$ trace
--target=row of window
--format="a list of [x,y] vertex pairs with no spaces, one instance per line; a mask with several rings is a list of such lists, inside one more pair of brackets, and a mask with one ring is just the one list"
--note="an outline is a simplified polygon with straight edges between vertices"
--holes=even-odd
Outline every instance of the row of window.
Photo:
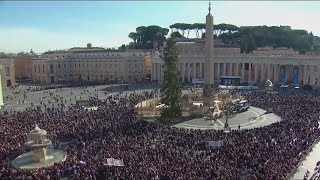
[[[110,79],[114,78],[117,78],[117,76],[113,76],[113,75],[108,76],[100,75],[100,76],[101,79],[106,78],[112,78]],[[75,77],[81,77],[79,76],[84,77],[89,77],[91,76],[90,75],[86,75],[82,76],[81,74],[75,74]],[[142,77],[144,76],[134,75],[136,76],[128,76],[128,79]],[[67,77],[66,73],[64,76],[60,75],[57,77],[61,78],[63,77],[65,78]],[[73,73],[72,75],[71,73],[69,77],[73,77]],[[96,79],[97,78],[100,77],[97,75],[95,75]],[[120,76],[120,79],[123,79],[123,76]],[[91,77],[94,77],[94,74],[93,76],[92,74]],[[45,77],[46,76],[43,76],[43,80]],[[40,79],[40,76],[39,77]]]
[[[80,55],[72,56],[72,57],[108,57],[109,55],[110,54],[103,54],[100,56],[99,54],[97,55],[93,55],[95,54],[91,55],[90,54],[88,55]],[[69,55],[67,56],[62,55],[62,56],[57,55],[56,58],[62,57],[63,58],[67,57],[70,58],[71,56]],[[54,58],[54,56],[45,56],[47,57]],[[115,54],[110,55],[112,56],[115,56]],[[133,54],[133,56],[136,56],[136,54]],[[142,56],[142,54],[139,54],[139,56]],[[117,56],[120,56],[118,53]]]
[[[106,71],[105,70],[105,74],[123,74],[122,70],[121,72],[117,71],[111,72],[113,71]],[[143,71],[128,71],[128,74],[143,74]],[[88,73],[92,74],[96,74],[99,72],[93,71],[91,73],[89,71],[85,72],[86,71],[82,71],[82,74],[86,74],[86,73],[90,74]],[[72,73],[81,73],[81,71],[72,71],[74,72],[69,72]],[[103,74],[104,72],[100,72],[99,74]]]
[[[143,63],[138,63],[140,64],[134,63],[136,64],[128,64],[128,67],[131,68],[138,68],[138,66],[140,66],[139,68],[143,68]],[[41,71],[41,66],[39,63],[38,65],[34,64],[34,72],[37,73],[37,72],[40,73]],[[109,68],[121,68],[124,66],[120,65],[118,67],[118,64],[109,64]],[[50,64],[49,71],[50,73],[54,73],[54,65],[52,64]],[[42,65],[42,73],[45,73],[45,65]],[[96,64],[95,67],[96,68],[103,67],[103,65]],[[62,65],[58,64],[57,66],[59,70],[60,69]],[[68,66],[65,64],[63,64],[63,67],[65,68]],[[82,64],[82,68],[85,68],[85,64]],[[104,68],[107,68],[107,64],[106,65],[105,63]],[[78,64],[79,69],[81,66],[81,64]],[[77,68],[77,64],[75,64],[74,67]],[[93,64],[91,64],[90,67],[93,68]],[[87,64],[87,68],[89,68],[89,64]],[[71,67],[71,64],[69,64],[69,67]]]
[[[118,64],[113,64],[115,65],[109,64],[109,67],[112,68],[112,67],[116,68],[118,67]],[[96,64],[95,66],[96,68],[101,67],[102,67],[101,64]],[[143,68],[143,63],[139,63],[141,68]],[[138,64],[134,64],[134,67],[137,68],[138,68]],[[133,64],[128,64],[129,68],[131,68]],[[68,66],[65,64],[62,66],[65,68]],[[59,63],[58,66],[59,70],[61,67],[61,66]],[[107,68],[107,64],[106,65],[105,63],[104,68]],[[74,64],[75,69],[77,66],[77,64]],[[78,64],[79,69],[81,66],[81,64]],[[85,64],[82,64],[83,69],[85,66]],[[93,66],[93,64],[90,64],[91,69]],[[87,68],[89,68],[89,64],[87,64]],[[71,67],[71,64],[69,64],[69,67]],[[120,68],[121,66],[121,65],[119,66]],[[52,67],[53,69],[53,64]]]
[[[123,80],[125,79],[124,76],[112,76],[114,75],[106,76],[100,75],[100,79],[98,75],[90,75],[92,76],[86,75],[82,76],[81,74],[76,74],[73,76],[73,74],[70,74],[70,77],[73,77],[70,80],[73,79],[92,80],[97,80],[95,81],[104,80],[117,80],[115,79]],[[144,77],[143,75],[136,75],[134,76],[127,76],[127,79],[132,80],[138,80]],[[39,81],[44,82],[46,81],[45,76],[42,76],[42,79],[41,76],[33,76],[35,81]],[[63,76],[59,75],[59,79],[57,80],[68,80],[66,75]],[[51,76],[52,79],[54,79],[54,76]]]
[[[105,61],[97,60],[90,60],[90,61],[88,60],[84,61],[86,60],[82,60],[66,61],[56,61],[57,64],[67,63],[71,64],[72,63],[84,63],[86,62],[91,64],[92,63],[125,63],[140,62],[144,62],[144,60],[142,59],[138,59],[140,60],[130,60],[122,61],[118,60],[120,61],[116,60]],[[149,63],[148,60],[147,63]]]

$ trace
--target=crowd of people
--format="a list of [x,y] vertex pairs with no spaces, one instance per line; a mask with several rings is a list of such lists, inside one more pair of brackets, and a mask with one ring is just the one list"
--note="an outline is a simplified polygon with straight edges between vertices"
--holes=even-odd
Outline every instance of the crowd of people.
[[[286,179],[291,172],[298,164],[304,156],[306,151],[316,140],[320,134],[318,127],[320,97],[309,95],[299,95],[280,93],[250,92],[242,92],[253,106],[265,109],[273,107],[273,112],[282,117],[283,121],[264,127],[247,130],[234,130],[228,134],[223,131],[207,130],[190,130],[173,128],[165,125],[152,123],[140,120],[134,115],[134,105],[142,100],[154,97],[153,92],[133,93],[126,97],[118,95],[113,96],[104,101],[93,99],[88,103],[100,107],[95,111],[88,111],[77,105],[72,106],[66,111],[59,109],[52,111],[37,109],[30,109],[23,112],[9,112],[5,115],[0,116],[0,179],[57,179],[61,178],[80,179],[134,179],[138,180],[151,179],[197,180],[218,179]],[[23,144],[26,140],[26,134],[37,125],[48,132],[48,138],[52,140],[55,147],[60,147],[60,143],[67,143],[66,149],[68,156],[66,161],[56,164],[52,167],[39,169],[35,171],[27,171],[13,167],[10,162],[23,148]],[[121,159],[124,163],[123,167],[105,166],[107,158]],[[205,141],[223,141],[223,145],[219,148],[207,147]]]

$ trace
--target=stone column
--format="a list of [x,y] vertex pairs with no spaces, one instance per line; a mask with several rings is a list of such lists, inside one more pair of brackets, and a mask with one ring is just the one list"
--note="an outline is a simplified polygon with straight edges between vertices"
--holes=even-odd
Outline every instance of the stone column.
[[236,67],[235,71],[235,75],[238,76],[239,76],[239,63],[236,63],[236,65],[235,69]]
[[227,76],[227,67],[226,69],[227,63],[223,63],[223,76]]
[[158,81],[162,82],[161,81],[161,63],[158,63]]
[[314,66],[312,65],[311,64],[309,73],[310,75],[310,85],[312,85],[313,87],[315,80]]
[[251,78],[252,70],[251,72],[252,68],[251,67],[252,63],[249,63],[248,77],[248,83],[251,84]]
[[309,83],[308,80],[309,82],[308,73],[308,65],[305,65],[304,72],[304,77],[305,81],[304,79],[304,84],[308,84]]
[[154,71],[154,77],[155,79],[153,80],[157,80],[157,63],[154,63],[154,69],[155,73]]
[[262,63],[261,66],[261,78],[260,80],[263,84],[264,82],[264,63]]
[[254,81],[256,84],[258,77],[257,79],[258,75],[258,65],[259,64],[255,63],[255,67],[254,72],[255,73],[254,76]]
[[152,65],[151,70],[151,81],[155,80],[154,79],[154,63],[152,63],[151,67]]
[[271,78],[270,79],[271,73],[271,71],[270,64],[267,64],[267,69],[268,71],[267,75],[268,77],[266,78],[270,80]]
[[230,63],[226,63],[226,76],[230,76]]
[[197,70],[198,66],[196,65],[199,63],[194,63],[194,78],[197,78],[198,76],[198,71]]
[[273,83],[276,83],[277,81],[277,64],[273,64],[273,70],[274,68],[273,77]]
[[193,78],[196,78],[196,64],[198,63],[193,63]]
[[318,74],[319,70],[317,65],[314,65],[315,72],[314,73],[314,81],[315,81],[314,85],[317,86],[318,84],[319,79],[318,78]]
[[204,63],[200,62],[200,69],[199,67],[200,71],[200,74],[199,72],[200,78],[201,79],[203,79],[203,70],[202,72],[203,68],[203,64]]
[[245,82],[245,63],[242,63],[242,81]]
[[214,84],[215,80],[214,76],[215,78],[215,76],[214,61],[211,65],[212,72],[211,70],[210,76],[214,77],[213,78],[213,82],[214,80],[213,84]]
[[185,82],[185,63],[182,63],[182,82]]
[[274,64],[274,74],[273,81],[275,84],[278,80],[278,68],[277,64]]
[[233,76],[233,63],[230,63],[230,76]]
[[220,65],[222,64],[218,63],[217,64],[217,79],[220,80]]
[[189,64],[188,62],[187,69],[187,74],[188,82],[190,82],[191,66],[190,62]]
[[158,80],[157,73],[157,63],[154,63],[154,67],[155,73],[154,74],[155,80]]
[[319,86],[320,84],[320,65],[317,65],[317,74],[316,72],[317,80],[317,86]]
[[155,67],[156,69],[156,77],[155,75],[156,79],[157,80],[159,81],[159,66],[158,68],[159,64],[160,63],[156,63]]
[[306,73],[307,75],[306,76],[307,80],[307,84],[311,84],[311,76],[310,72],[311,70],[310,65],[307,65],[307,69]]

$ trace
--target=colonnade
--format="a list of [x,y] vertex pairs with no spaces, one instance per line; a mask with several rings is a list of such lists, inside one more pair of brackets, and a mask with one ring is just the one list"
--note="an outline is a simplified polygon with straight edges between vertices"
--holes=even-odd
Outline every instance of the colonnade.
[[[278,64],[258,62],[257,63],[245,62],[240,62],[236,63],[232,62],[214,63],[214,70],[213,74],[216,82],[220,82],[220,76],[237,76],[241,77],[241,82],[247,82],[251,84],[262,82],[264,82],[269,79],[274,83],[289,84],[301,84],[320,85],[320,65],[296,64]],[[181,82],[192,82],[192,78],[193,79],[203,80],[204,74],[204,62],[180,62],[178,66],[179,67]],[[152,63],[152,80],[162,81],[163,70],[160,63]]]

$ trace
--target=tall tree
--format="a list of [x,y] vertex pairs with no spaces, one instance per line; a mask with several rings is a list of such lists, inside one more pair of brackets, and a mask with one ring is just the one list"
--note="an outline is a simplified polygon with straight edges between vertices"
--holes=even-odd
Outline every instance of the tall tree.
[[165,106],[162,110],[160,118],[162,122],[168,123],[179,122],[181,119],[182,114],[181,109],[181,98],[182,94],[179,81],[178,60],[178,53],[179,55],[178,49],[174,40],[173,37],[171,37],[167,39],[167,43],[165,48],[164,51],[164,72],[163,83],[161,89],[161,102],[166,105]]
[[135,32],[132,32],[127,36],[132,39],[135,44],[138,38],[139,38],[139,34]]

